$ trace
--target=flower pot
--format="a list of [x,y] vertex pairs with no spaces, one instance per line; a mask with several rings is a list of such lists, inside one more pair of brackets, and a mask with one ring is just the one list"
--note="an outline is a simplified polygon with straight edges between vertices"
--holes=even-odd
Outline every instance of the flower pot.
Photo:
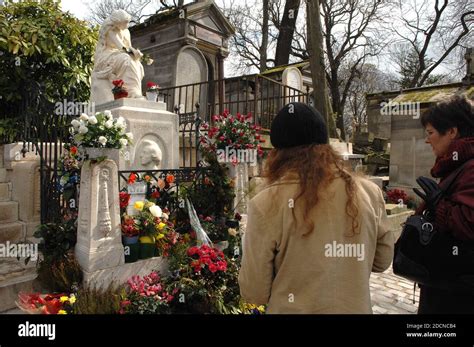
[[119,168],[120,160],[120,151],[119,149],[111,148],[96,148],[86,147],[85,149],[84,147],[84,152],[89,160],[98,160],[109,159],[115,161],[115,162]]
[[156,247],[154,243],[139,243],[139,250],[140,248],[139,257],[141,259],[147,259],[153,257],[155,253],[155,249]]
[[136,244],[129,244],[124,247],[125,263],[131,263],[136,262],[139,258],[140,248],[139,243],[134,243]]
[[115,93],[114,96],[114,100],[115,100],[128,97],[128,92],[126,91],[121,91],[123,92]]
[[137,244],[139,236],[138,235],[136,236],[122,236],[122,241],[124,245],[128,245]]
[[155,102],[157,101],[158,93],[159,92],[146,92],[146,96],[147,100]]

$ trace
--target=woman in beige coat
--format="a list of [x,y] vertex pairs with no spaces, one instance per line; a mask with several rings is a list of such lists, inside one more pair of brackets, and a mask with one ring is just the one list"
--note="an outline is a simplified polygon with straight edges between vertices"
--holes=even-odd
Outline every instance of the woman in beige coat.
[[249,202],[247,228],[244,236],[243,257],[239,280],[241,295],[246,302],[256,304],[267,304],[267,313],[372,313],[369,286],[370,272],[382,272],[388,268],[393,257],[393,234],[387,230],[387,220],[382,192],[376,185],[364,178],[355,176],[345,170],[343,160],[327,143],[327,131],[321,115],[313,108],[301,103],[290,103],[283,108],[272,123],[271,141],[274,148],[267,159],[265,169],[268,186]]

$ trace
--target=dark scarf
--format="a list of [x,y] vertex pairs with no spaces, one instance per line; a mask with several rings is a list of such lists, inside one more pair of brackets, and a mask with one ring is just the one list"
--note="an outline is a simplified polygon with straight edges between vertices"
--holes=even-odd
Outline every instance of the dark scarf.
[[[444,178],[461,165],[468,160],[474,157],[474,137],[465,137],[467,138],[454,139],[451,143],[449,147],[446,155],[437,158],[435,164],[431,170],[431,175],[436,178]],[[457,160],[453,160],[455,159],[454,153],[457,152]]]

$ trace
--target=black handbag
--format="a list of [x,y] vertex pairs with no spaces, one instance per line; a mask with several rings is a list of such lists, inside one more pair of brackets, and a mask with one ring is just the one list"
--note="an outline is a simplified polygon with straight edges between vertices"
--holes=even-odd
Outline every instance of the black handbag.
[[[395,244],[393,267],[394,274],[424,285],[445,289],[474,293],[474,242],[456,239],[451,233],[437,230],[433,223],[434,215],[430,210],[425,210],[422,215],[414,215],[409,217],[404,226],[400,237]],[[444,196],[449,196],[450,188],[467,163],[466,162],[443,181],[440,186]]]

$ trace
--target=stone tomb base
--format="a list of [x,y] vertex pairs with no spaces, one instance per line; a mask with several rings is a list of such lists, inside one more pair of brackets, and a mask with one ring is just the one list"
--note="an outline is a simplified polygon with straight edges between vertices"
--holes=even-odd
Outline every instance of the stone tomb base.
[[115,118],[122,117],[127,121],[127,132],[131,132],[134,137],[133,144],[126,149],[119,163],[119,170],[141,170],[164,169],[179,169],[179,116],[165,110],[166,104],[164,103],[135,99],[123,98],[102,104],[96,106],[96,111],[101,111],[110,110]]
[[114,286],[123,284],[134,275],[144,276],[153,271],[158,271],[161,277],[167,275],[168,265],[166,261],[161,257],[156,257],[148,259],[140,260],[136,262],[105,269],[99,270],[92,272],[83,271],[83,282],[84,286],[100,289],[106,289],[109,285],[113,284]]

